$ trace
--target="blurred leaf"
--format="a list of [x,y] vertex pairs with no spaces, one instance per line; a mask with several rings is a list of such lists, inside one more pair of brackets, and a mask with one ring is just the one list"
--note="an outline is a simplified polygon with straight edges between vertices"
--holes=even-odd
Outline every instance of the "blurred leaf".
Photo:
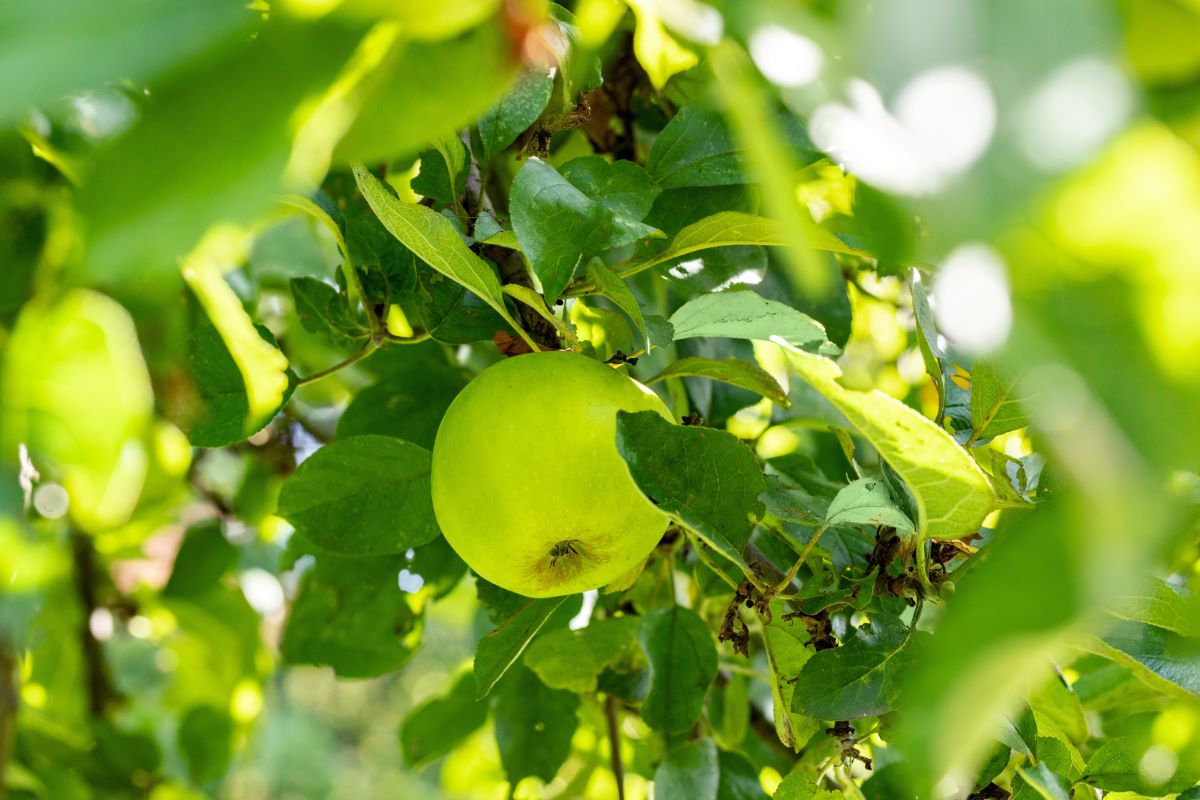
[[143,439],[151,419],[153,399],[150,381],[132,318],[122,306],[104,295],[84,290],[71,290],[50,303],[41,300],[25,305],[4,347],[0,387],[0,435],[6,460],[15,458],[20,443],[26,445],[36,467],[43,472],[46,479],[60,480],[69,497],[71,519],[85,530],[97,531],[125,522],[134,510],[148,472],[148,458]]
[[220,518],[196,523],[188,528],[175,559],[170,577],[162,591],[164,595],[186,596],[200,594],[218,582],[221,577],[237,563],[239,550],[224,537]]
[[328,665],[341,677],[358,678],[380,675],[396,669],[410,657],[416,648],[420,622],[397,583],[397,576],[406,563],[404,557],[347,558],[321,552],[313,566],[304,574],[283,633],[280,651],[285,663]]
[[475,698],[473,677],[465,672],[453,684],[447,693],[426,701],[412,710],[401,723],[399,734],[402,754],[406,765],[418,767],[447,754],[486,722],[489,704]]
[[498,19],[487,21],[453,38],[440,41],[396,41],[386,56],[379,72],[370,76],[371,83],[362,100],[361,111],[336,147],[334,159],[344,162],[364,161],[373,162],[416,153],[439,137],[447,135],[464,126],[478,113],[492,105],[510,85],[516,66],[506,32]]
[[886,614],[876,614],[868,622],[843,639],[841,646],[815,652],[800,671],[793,693],[793,708],[819,719],[846,720],[881,715],[891,710],[891,703],[898,689],[899,677],[911,664],[911,652],[908,648],[909,632],[899,620]]
[[169,69],[210,50],[250,28],[255,16],[239,0],[196,0],[166,4],[141,0],[115,0],[102,6],[82,0],[13,0],[0,7],[0,74],[15,77],[5,82],[0,98],[0,125],[13,123],[32,106],[55,101],[68,94],[96,88],[118,78],[148,83]]
[[597,678],[603,670],[629,658],[636,642],[639,622],[636,617],[623,616],[594,621],[580,630],[560,629],[549,632],[535,640],[526,650],[524,662],[548,687],[582,693],[590,693],[596,690]]
[[581,702],[576,694],[546,687],[526,666],[516,664],[497,688],[493,707],[496,741],[500,754],[500,759],[510,783],[515,786],[522,778],[533,775],[549,783],[571,754],[572,738],[578,723],[575,715]]
[[344,556],[363,556],[399,553],[437,538],[440,534],[433,512],[430,490],[430,452],[411,443],[380,435],[366,435],[330,442],[304,461],[283,484],[276,513],[287,519],[299,533],[322,549]]
[[669,735],[683,733],[696,724],[704,707],[705,697],[717,673],[717,653],[712,634],[704,620],[688,609],[673,605],[649,612],[643,619],[639,639],[649,663],[650,675],[650,689],[641,709],[642,717],[646,724]]
[[648,350],[653,345],[662,345],[672,340],[669,336],[658,338],[651,335],[647,328],[647,324],[637,300],[623,280],[599,259],[593,258],[587,264],[587,280],[595,286],[598,292],[612,302],[628,316],[645,341],[644,347]]
[[[242,440],[265,427],[277,413],[278,407],[254,419],[250,418],[249,400],[243,375],[220,333],[211,323],[203,322],[195,328],[187,343],[188,372],[194,384],[195,404],[181,409],[182,418],[177,420],[193,445],[201,447],[222,447]],[[275,345],[275,339],[264,326],[256,326],[257,333],[268,345]],[[287,403],[293,389],[289,385],[282,402]]]
[[649,77],[654,88],[661,91],[671,77],[696,65],[699,61],[697,54],[677,41],[666,29],[658,16],[655,3],[644,0],[627,0],[635,15],[636,23],[633,45],[638,61]]
[[1137,676],[1158,690],[1187,699],[1200,698],[1200,638],[1182,636],[1172,631],[1139,622],[1119,620],[1098,637],[1085,639],[1080,644],[1089,650],[1130,668]]
[[679,358],[670,364],[657,375],[645,382],[650,384],[670,378],[688,376],[707,378],[716,380],[753,391],[785,407],[789,406],[789,401],[784,391],[772,376],[756,364],[736,359],[713,359],[695,356]]
[[945,432],[919,413],[877,390],[862,392],[845,389],[837,380],[841,373],[840,367],[828,359],[787,348],[792,368],[832,403],[879,452],[904,481],[917,501],[920,536],[935,539],[955,539],[974,533],[994,504],[994,496],[984,473],[963,449]]
[[1111,612],[1120,618],[1143,623],[1189,637],[1200,637],[1200,619],[1196,618],[1194,602],[1173,585],[1157,577],[1150,577],[1145,583],[1141,592],[1124,596]]
[[246,221],[267,208],[280,188],[291,143],[290,119],[298,104],[331,81],[356,39],[353,31],[321,23],[298,26],[272,21],[237,47],[223,49],[217,59],[193,66],[156,87],[139,123],[100,155],[81,190],[78,200],[90,240],[83,278],[91,282],[147,281],[176,272],[180,258],[190,251],[209,227],[223,220]]
[[654,778],[655,791],[664,797],[693,798],[697,800],[716,800],[720,777],[717,746],[710,738],[696,741],[684,742],[667,751],[664,759],[655,771]]
[[869,477],[859,479],[842,488],[830,503],[824,520],[831,526],[853,524],[882,525],[894,528],[899,532],[911,534],[915,533],[915,526],[893,501],[883,480]]
[[477,156],[480,162],[488,162],[516,141],[517,137],[537,121],[549,101],[554,83],[553,75],[542,72],[533,71],[521,74],[516,83],[500,101],[481,114],[476,122],[481,148]]
[[617,447],[640,490],[660,509],[699,535],[711,546],[736,563],[743,563],[741,552],[748,540],[752,520],[762,517],[763,507],[757,498],[764,488],[762,473],[752,451],[727,432],[700,427],[677,426],[650,412],[617,412]]
[[228,713],[211,706],[204,705],[191,708],[181,719],[177,735],[178,745],[189,775],[196,784],[204,784],[218,779],[225,773],[232,756],[233,725]]
[[1186,753],[1175,771],[1163,780],[1152,780],[1140,766],[1146,749],[1135,740],[1121,738],[1105,742],[1091,756],[1084,771],[1083,779],[1089,784],[1107,792],[1130,791],[1151,796],[1156,796],[1185,791],[1196,786],[1200,778],[1200,769]]
[[626,213],[630,201],[617,190],[628,192],[629,173],[612,167],[610,176],[582,165],[577,171],[585,186],[604,193],[595,199],[577,187],[548,163],[531,157],[522,167],[513,183],[510,202],[513,230],[541,285],[548,304],[553,304],[564,290],[579,266],[589,258],[611,248],[629,244],[659,232]]
[[721,337],[767,341],[775,336],[795,346],[820,352],[832,352],[822,326],[803,313],[781,303],[765,299],[749,290],[730,291],[705,294],[690,301],[676,311],[670,319],[676,340],[700,337]]
[[443,275],[476,294],[519,332],[524,333],[510,315],[505,305],[498,278],[487,263],[470,251],[446,218],[426,207],[401,202],[387,191],[380,182],[360,165],[354,167],[355,178],[364,197],[386,228],[418,257]]
[[514,610],[510,615],[498,622],[495,630],[485,636],[479,641],[476,652],[474,670],[477,698],[485,697],[513,665],[525,650],[533,638],[556,610],[565,603],[565,596],[538,600],[528,600]]

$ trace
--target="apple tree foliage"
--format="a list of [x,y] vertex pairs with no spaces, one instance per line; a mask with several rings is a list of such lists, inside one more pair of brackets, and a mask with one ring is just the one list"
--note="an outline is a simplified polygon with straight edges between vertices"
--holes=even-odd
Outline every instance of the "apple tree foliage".
[[[444,3],[203,0],[6,0],[0,21],[0,797],[21,798],[497,797],[714,799],[1200,798],[1200,609],[1192,594],[1200,560],[1200,8],[1186,0],[933,0],[770,2],[470,0]],[[621,414],[613,446],[672,525],[645,565],[596,593],[531,601],[477,579],[441,537],[429,497],[430,450],[442,413],[475,373],[501,358],[563,347],[614,365],[659,391],[677,418]],[[578,464],[526,462],[510,476],[513,493],[574,479]]]

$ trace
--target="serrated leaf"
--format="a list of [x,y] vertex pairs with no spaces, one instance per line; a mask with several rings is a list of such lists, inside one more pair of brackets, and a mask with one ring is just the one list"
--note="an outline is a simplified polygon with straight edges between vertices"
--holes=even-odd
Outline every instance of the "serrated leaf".
[[524,334],[505,306],[499,279],[486,262],[470,251],[450,222],[445,217],[426,207],[402,202],[388,192],[381,183],[360,164],[353,167],[355,178],[361,192],[384,227],[419,258],[435,270],[476,295],[491,307],[518,332]]
[[972,364],[971,375],[971,417],[973,430],[971,436],[975,440],[988,439],[1026,426],[1028,422],[1021,405],[1023,400],[1018,394],[1019,375],[1014,375],[993,361],[979,359]]
[[672,362],[657,375],[646,382],[650,384],[673,377],[701,377],[719,381],[755,392],[786,408],[790,404],[785,392],[771,375],[756,364],[738,359],[717,359],[698,356],[688,356]]
[[1157,577],[1151,577],[1145,583],[1142,591],[1122,597],[1110,613],[1117,617],[1169,630],[1186,637],[1200,637],[1200,621],[1195,600],[1184,594],[1182,590]]
[[761,470],[752,451],[731,434],[709,428],[676,426],[652,412],[628,413],[619,411],[617,423],[617,448],[642,492],[663,511],[696,533],[712,546],[737,563],[743,563],[741,553],[748,540],[752,522],[762,516],[763,507],[757,498],[765,487]]
[[366,435],[335,441],[319,449],[296,469],[283,484],[277,513],[288,520],[299,533],[326,551],[347,556],[395,554],[428,542],[441,535],[433,513],[430,484],[430,452],[413,444],[386,436]]
[[660,232],[606,206],[590,197],[561,175],[554,167],[538,158],[529,158],[521,168],[512,185],[510,204],[513,229],[521,246],[541,284],[547,303],[552,304],[558,299],[579,266],[589,258],[611,248],[628,244]]
[[908,631],[898,619],[886,614],[878,614],[843,640],[842,646],[817,652],[804,665],[797,680],[793,697],[793,708],[820,719],[848,720],[881,715],[891,710],[891,702],[898,688],[899,676],[909,663]]
[[488,703],[476,699],[473,678],[468,672],[458,678],[446,694],[431,699],[414,708],[400,725],[399,737],[404,761],[409,767],[418,767],[447,754],[487,721]]
[[994,505],[994,495],[986,476],[969,454],[944,431],[916,411],[878,390],[863,392],[845,389],[838,381],[842,370],[831,360],[806,353],[779,341],[787,349],[793,369],[835,406],[872,445],[904,481],[916,500],[919,536],[935,539],[957,539],[975,532]]
[[572,737],[578,724],[576,714],[580,704],[579,696],[574,693],[550,688],[543,684],[532,671],[517,663],[497,688],[493,708],[496,741],[502,766],[511,785],[515,786],[524,777],[535,776],[546,782],[553,780],[571,752]]
[[540,637],[526,650],[524,662],[548,687],[580,693],[595,692],[598,677],[604,669],[630,657],[631,648],[636,648],[639,620],[631,615],[593,621],[581,630],[561,629],[552,631]]
[[892,499],[882,478],[868,477],[856,480],[841,489],[828,506],[825,520],[830,526],[851,524],[880,525],[890,526],[900,532],[915,533],[915,527],[911,520],[902,512]]
[[676,341],[700,337],[717,337],[767,341],[778,338],[801,349],[833,353],[837,351],[828,341],[822,325],[796,309],[779,302],[766,299],[749,290],[731,290],[701,295],[683,305],[670,318]]
[[565,597],[551,598],[527,601],[497,625],[496,629],[482,638],[477,645],[474,667],[477,697],[481,698],[487,695],[525,650],[529,643],[551,616],[566,601]]
[[1085,637],[1079,644],[1086,649],[1131,669],[1139,678],[1160,691],[1186,699],[1200,698],[1200,638],[1182,636],[1172,631],[1139,622],[1119,620],[1100,637]]
[[641,710],[643,720],[651,727],[669,734],[684,733],[697,722],[703,709],[707,692],[717,673],[718,657],[712,633],[703,619],[689,609],[673,605],[669,608],[655,609],[643,617],[639,640],[649,662],[650,688]]
[[402,555],[371,558],[347,558],[323,552],[317,556],[316,564],[305,573],[286,625],[280,649],[285,663],[329,665],[341,677],[370,677],[394,670],[406,661],[415,650],[419,619],[409,606],[397,582],[399,572],[407,563]]
[[549,101],[554,83],[553,75],[534,71],[525,73],[519,77],[516,83],[499,102],[480,115],[476,123],[481,147],[478,159],[482,162],[489,161],[516,141],[519,135],[536,122]]
[[674,341],[674,328],[668,320],[658,315],[646,315],[644,319],[646,333],[649,343],[653,346],[662,347]]

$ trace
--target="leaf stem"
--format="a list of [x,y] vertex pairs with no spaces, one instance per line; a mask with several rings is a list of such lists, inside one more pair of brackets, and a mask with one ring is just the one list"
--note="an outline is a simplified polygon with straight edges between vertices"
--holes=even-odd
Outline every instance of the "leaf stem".
[[820,526],[815,530],[796,561],[782,580],[769,591],[768,598],[774,597],[789,588],[797,573],[816,544],[828,527],[828,522],[822,522]]
[[696,542],[694,549],[699,560],[733,589],[737,589],[738,584],[723,571],[707,551],[706,547],[700,542]]
[[313,374],[297,381],[296,388],[311,384],[363,360],[369,356],[379,347],[372,339],[360,351],[326,369]]

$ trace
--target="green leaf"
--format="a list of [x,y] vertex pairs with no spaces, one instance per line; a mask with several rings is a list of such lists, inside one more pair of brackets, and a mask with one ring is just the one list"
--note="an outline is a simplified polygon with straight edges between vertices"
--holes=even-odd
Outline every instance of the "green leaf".
[[757,496],[765,489],[762,472],[752,451],[731,434],[709,428],[677,426],[650,412],[618,412],[616,441],[618,449],[639,488],[658,508],[695,532],[712,546],[737,563],[743,563],[741,553],[748,540],[752,523],[763,515],[764,508]]
[[238,562],[239,550],[224,537],[220,518],[196,523],[188,528],[175,559],[170,578],[161,593],[168,596],[194,596],[202,593],[216,584],[225,573]]
[[673,377],[693,376],[716,380],[753,391],[785,407],[790,404],[785,392],[771,375],[756,364],[738,359],[716,359],[697,356],[691,356],[678,359],[670,364],[657,375],[646,382],[650,384]]
[[208,705],[201,705],[189,709],[180,720],[177,736],[179,750],[192,781],[199,785],[219,779],[225,774],[232,756],[233,722],[227,712]]
[[668,750],[661,764],[657,767],[654,776],[655,795],[665,798],[687,798],[691,800],[716,800],[720,781],[720,771],[717,747],[711,739],[706,738],[698,741],[685,742]]
[[360,164],[354,166],[354,175],[360,190],[376,215],[390,233],[433,269],[477,295],[526,339],[524,332],[511,316],[505,306],[499,279],[487,263],[470,251],[447,219],[431,209],[418,205],[402,203]]
[[1141,679],[1158,690],[1185,699],[1200,697],[1200,638],[1182,636],[1172,631],[1139,622],[1119,620],[1100,637],[1086,637],[1079,643],[1086,649],[1117,662],[1130,669]]
[[92,532],[125,522],[134,510],[147,476],[147,452],[142,440],[152,419],[154,397],[132,317],[120,304],[106,296],[86,290],[71,290],[51,303],[36,300],[25,305],[5,343],[0,370],[0,434],[6,461],[14,460],[21,444],[26,446],[36,468],[63,485],[70,498],[69,512],[74,523]]
[[987,439],[1026,426],[1028,422],[1021,406],[1022,399],[1017,395],[1018,378],[994,361],[976,359],[971,368],[971,399],[972,439],[977,440]]
[[1056,774],[1044,763],[1039,763],[1035,766],[1018,768],[1018,773],[1023,781],[1044,800],[1070,800],[1069,790],[1070,782]]
[[482,638],[477,645],[474,667],[476,686],[476,697],[481,698],[486,696],[522,654],[533,638],[556,610],[565,602],[565,596],[545,599],[529,600],[517,608],[513,613],[498,624],[496,629]]
[[636,647],[639,619],[631,616],[624,616],[592,621],[587,627],[577,631],[568,628],[551,631],[540,637],[530,645],[525,654],[524,662],[548,687],[580,693],[589,693],[596,690],[598,675],[606,669],[630,658]]
[[283,484],[276,513],[287,519],[299,533],[322,549],[341,555],[361,556],[399,553],[428,542],[440,535],[433,513],[430,484],[430,452],[409,442],[378,435],[366,435],[330,442],[304,461]]
[[723,292],[704,294],[683,305],[670,318],[676,340],[700,337],[718,337],[767,341],[777,337],[801,349],[823,352],[836,352],[827,339],[822,325],[801,312],[779,302],[768,300],[749,290],[732,290]]
[[687,732],[699,719],[708,689],[716,676],[718,659],[713,636],[706,623],[695,612],[683,607],[674,606],[650,611],[643,619],[639,639],[649,663],[650,688],[641,710],[643,719],[652,728],[665,731],[668,735]]
[[238,0],[157,4],[138,0],[115,0],[102,5],[80,0],[11,0],[0,7],[0,74],[11,76],[0,95],[0,122],[6,129],[30,108],[82,90],[98,88],[117,78],[148,84],[172,66],[199,55],[251,27],[255,16]]
[[1200,621],[1197,617],[1195,601],[1171,584],[1157,577],[1149,577],[1140,593],[1123,596],[1111,613],[1118,617],[1165,629],[1187,637],[1200,637]]
[[[683,107],[656,138],[647,159],[646,170],[663,188],[722,186],[749,183],[748,178],[743,168],[741,156],[722,114],[716,111],[691,104]],[[793,123],[790,145],[807,150],[812,146]]]
[[397,583],[398,574],[406,565],[405,557],[346,558],[327,553],[319,553],[314,566],[305,573],[283,634],[280,651],[285,663],[328,665],[341,677],[356,678],[377,676],[396,669],[410,657],[416,648],[420,629],[419,621]]
[[[844,796],[840,793],[836,793],[818,786],[820,778],[803,769],[795,769],[787,775],[777,788],[772,800],[843,800]],[[868,790],[864,785],[864,793]],[[872,796],[869,800],[876,800]]]
[[214,224],[225,221],[246,222],[268,208],[281,189],[293,139],[292,118],[303,99],[331,82],[357,40],[355,33],[341,26],[323,22],[293,26],[280,14],[238,45],[220,49],[218,57],[197,68],[183,70],[153,89],[154,101],[146,105],[139,123],[99,155],[78,194],[78,205],[87,225],[89,246],[82,266],[90,283],[175,278],[180,261]]
[[912,522],[899,508],[891,498],[885,482],[880,478],[867,477],[859,479],[842,488],[834,498],[827,510],[825,520],[830,526],[851,524],[880,525],[890,526],[900,532],[915,533],[915,527]]
[[442,136],[450,135],[497,101],[510,86],[515,66],[508,35],[498,15],[458,36],[440,41],[395,41],[376,69],[368,73],[360,99],[361,108],[348,131],[338,144],[334,154],[337,161],[380,161],[392,157],[417,153]]
[[417,176],[410,181],[411,190],[423,196],[434,199],[448,205],[453,205],[462,196],[468,175],[467,162],[468,156],[465,146],[456,135],[447,135],[436,140],[436,147],[420,152],[420,170]]
[[942,402],[945,402],[944,368],[945,354],[938,342],[938,335],[925,277],[914,268],[910,273],[909,285],[918,345],[927,373],[931,378]]
[[814,651],[809,645],[809,634],[803,623],[795,619],[783,619],[784,608],[778,603],[772,607],[771,621],[763,627],[765,649],[772,677],[771,688],[774,712],[773,717],[777,735],[783,744],[798,752],[817,729],[819,724],[811,718],[792,711],[796,679],[804,665],[812,656]]
[[572,738],[578,724],[576,715],[580,704],[579,696],[574,693],[550,688],[541,682],[533,672],[517,663],[497,688],[494,701],[495,734],[501,762],[508,780],[514,786],[525,776],[535,776],[547,782],[553,780],[571,752]]
[[903,480],[917,501],[919,535],[934,539],[957,539],[975,532],[994,505],[994,495],[986,476],[969,454],[944,431],[916,411],[878,390],[863,392],[845,389],[838,381],[842,370],[832,361],[788,347],[789,358],[794,371],[833,404],[873,446]]
[[[197,327],[187,342],[187,361],[189,373],[194,385],[196,404],[181,411],[184,418],[177,420],[193,445],[212,448],[225,446],[241,441],[266,426],[277,413],[278,408],[256,418],[251,418],[247,390],[243,375],[218,330],[211,323],[205,322]],[[276,340],[264,326],[255,326],[263,341],[273,346]],[[290,398],[294,386],[288,386],[280,407]]]
[[598,155],[593,155],[573,159],[562,166],[560,172],[563,177],[599,206],[608,211],[615,217],[632,222],[640,222],[647,216],[661,190],[636,163],[626,160],[610,161]]
[[346,346],[365,341],[370,335],[368,328],[356,318],[345,295],[332,286],[316,278],[302,277],[291,279],[290,284],[297,314],[303,327],[310,332],[324,335],[337,345]]
[[718,760],[720,775],[717,796],[717,800],[770,800],[764,791],[756,768],[746,756],[738,752],[718,750]]
[[554,83],[553,75],[542,72],[533,71],[524,73],[499,103],[482,113],[476,122],[481,148],[477,158],[482,162],[488,162],[516,141],[519,135],[536,122],[549,101]]
[[1087,783],[1107,792],[1130,791],[1150,796],[1158,796],[1184,791],[1195,786],[1200,779],[1200,771],[1195,760],[1195,747],[1188,748],[1193,752],[1183,752],[1177,768],[1169,778],[1160,782],[1150,780],[1139,767],[1145,754],[1146,746],[1135,739],[1117,738],[1103,743],[1089,759],[1082,778]]
[[646,0],[628,0],[635,16],[636,24],[633,42],[634,51],[639,63],[645,71],[655,89],[661,91],[670,78],[699,64],[699,56],[692,50],[682,45],[669,33],[658,15],[658,10],[655,4]]
[[900,674],[909,665],[908,632],[898,618],[885,614],[872,615],[870,622],[853,631],[839,647],[816,652],[804,665],[799,674],[793,697],[793,707],[818,719],[849,720],[884,714],[891,710],[891,702],[898,688]]
[[459,368],[420,361],[409,369],[388,373],[378,382],[361,390],[355,395],[338,421],[336,432],[339,440],[372,433],[406,440],[426,449],[432,449],[439,424],[447,408],[468,382],[468,375]]
[[412,710],[400,725],[399,738],[404,762],[411,767],[418,767],[447,754],[486,722],[488,709],[487,702],[475,699],[473,676],[465,672],[455,682],[447,693],[426,701]]
[[541,285],[548,304],[553,304],[564,290],[578,267],[589,258],[610,248],[625,245],[654,234],[656,230],[625,215],[620,194],[607,198],[608,205],[588,196],[546,162],[530,157],[522,167],[512,185],[510,204],[513,230]]
[[[636,260],[623,266],[620,271],[621,276],[629,276],[696,252],[726,247],[752,245],[786,247],[791,245],[792,240],[775,220],[739,211],[722,211],[694,222],[678,232],[667,248],[647,258]],[[808,228],[805,235],[807,244],[819,250],[837,253],[864,255],[824,229],[814,225]]]
[[645,341],[645,347],[648,351],[652,344],[660,344],[670,341],[670,337],[652,338],[647,330],[647,322],[634,295],[622,279],[598,258],[594,258],[589,261],[587,268],[587,280],[596,287],[598,293],[610,300],[628,316]]
[[481,298],[444,275],[420,263],[416,267],[417,281],[416,302],[418,319],[435,341],[447,344],[464,344],[491,339],[497,331],[513,331],[512,326]]

